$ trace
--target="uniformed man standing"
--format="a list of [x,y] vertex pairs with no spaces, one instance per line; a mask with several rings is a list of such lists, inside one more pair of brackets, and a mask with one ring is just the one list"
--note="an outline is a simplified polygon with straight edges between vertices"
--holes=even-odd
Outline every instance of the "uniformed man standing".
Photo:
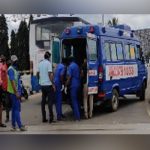
[[48,52],[46,52],[44,56],[44,60],[43,60],[39,63],[38,78],[39,78],[42,91],[42,99],[41,103],[42,119],[43,123],[48,121],[46,118],[46,112],[45,108],[46,102],[46,98],[48,98],[48,103],[49,115],[49,123],[50,123],[54,122],[53,109],[54,99],[55,95],[54,94],[55,90],[55,86],[53,82],[53,78],[52,65],[50,61],[51,54]]
[[19,81],[18,64],[18,59],[16,55],[12,55],[11,58],[12,64],[8,69],[8,84],[7,91],[9,92],[12,103],[12,130],[15,131],[16,129],[16,122],[18,126],[20,130],[21,131],[26,131],[25,125],[24,127],[22,124],[20,115],[21,109],[21,97]]
[[80,71],[79,67],[75,62],[74,58],[73,57],[69,57],[69,64],[70,64],[67,71],[67,77],[66,86],[68,86],[69,84],[70,88],[70,94],[72,106],[75,120],[78,120],[79,122],[80,118],[80,111],[79,98],[80,82]]
[[62,58],[62,63],[58,64],[55,71],[54,80],[55,85],[56,89],[55,95],[56,101],[56,108],[57,116],[57,120],[61,120],[62,118],[63,117],[64,117],[62,113],[62,90],[64,86],[64,82],[66,67],[66,59],[64,58]]

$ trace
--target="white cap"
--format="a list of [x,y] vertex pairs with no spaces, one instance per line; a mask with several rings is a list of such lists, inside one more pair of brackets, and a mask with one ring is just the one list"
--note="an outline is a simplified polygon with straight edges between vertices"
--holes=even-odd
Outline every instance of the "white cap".
[[11,57],[11,61],[14,62],[18,60],[17,56],[16,55],[12,55]]

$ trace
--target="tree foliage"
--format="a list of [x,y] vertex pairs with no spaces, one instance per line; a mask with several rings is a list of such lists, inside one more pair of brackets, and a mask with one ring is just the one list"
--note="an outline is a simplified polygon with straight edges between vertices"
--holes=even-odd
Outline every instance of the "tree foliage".
[[0,54],[3,54],[8,60],[10,56],[8,44],[8,29],[6,19],[4,15],[2,15],[4,14],[0,15]]
[[16,53],[18,57],[19,61],[19,66],[20,64],[19,69],[22,70],[28,70],[29,68],[29,31],[26,21],[21,21],[19,27],[17,34],[17,51]]

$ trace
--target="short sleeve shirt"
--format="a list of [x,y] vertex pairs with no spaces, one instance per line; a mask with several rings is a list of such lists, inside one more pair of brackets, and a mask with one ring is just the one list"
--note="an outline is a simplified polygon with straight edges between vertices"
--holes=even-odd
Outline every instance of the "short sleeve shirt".
[[76,63],[72,62],[69,66],[67,71],[67,75],[71,77],[71,85],[69,86],[73,87],[77,87],[80,86],[80,71],[78,65]]
[[39,72],[40,80],[40,85],[43,86],[47,86],[52,85],[52,84],[49,77],[49,72],[52,72],[52,64],[47,60],[45,59],[39,63],[38,72]]

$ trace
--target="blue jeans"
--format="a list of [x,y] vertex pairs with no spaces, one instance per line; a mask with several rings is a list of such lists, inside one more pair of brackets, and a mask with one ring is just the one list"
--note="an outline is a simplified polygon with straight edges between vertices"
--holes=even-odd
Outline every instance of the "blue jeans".
[[17,99],[16,95],[12,94],[10,94],[10,96],[12,103],[12,126],[15,127],[16,127],[16,122],[18,126],[20,129],[22,125],[21,120],[20,114],[21,110],[21,104],[19,99]]

